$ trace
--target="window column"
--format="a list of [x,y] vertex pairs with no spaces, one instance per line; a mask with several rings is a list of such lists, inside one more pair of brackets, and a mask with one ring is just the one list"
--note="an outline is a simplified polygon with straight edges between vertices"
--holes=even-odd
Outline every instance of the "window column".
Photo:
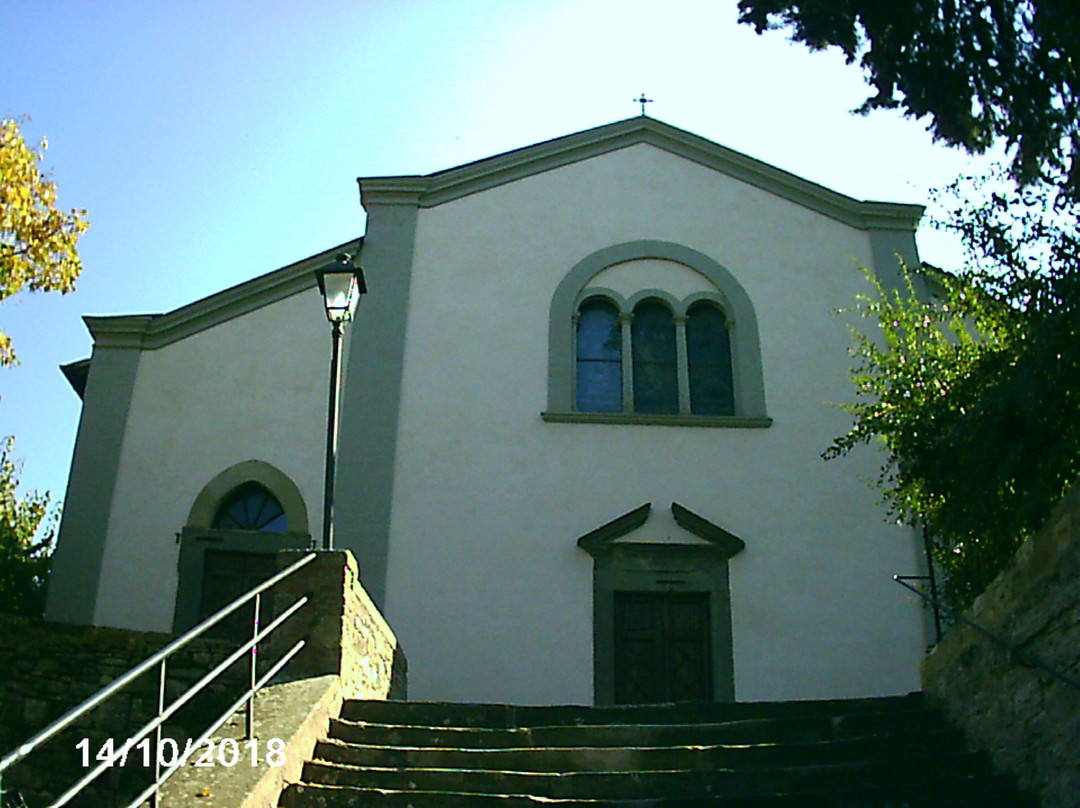
[[688,318],[684,315],[675,315],[674,319],[676,334],[677,362],[679,412],[686,415],[691,412],[690,386],[688,364],[687,336],[686,327]]

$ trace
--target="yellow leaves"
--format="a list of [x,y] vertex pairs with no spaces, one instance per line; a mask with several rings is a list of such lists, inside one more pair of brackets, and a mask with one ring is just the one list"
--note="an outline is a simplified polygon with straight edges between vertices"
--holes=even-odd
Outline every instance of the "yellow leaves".
[[[25,143],[16,120],[7,118],[0,121],[0,301],[27,288],[31,291],[71,291],[82,268],[76,247],[77,239],[89,226],[85,210],[60,211],[56,206],[56,186],[40,170],[39,165],[48,146],[46,137],[41,139],[38,151],[30,149]],[[14,363],[16,358],[8,338],[0,332],[0,366]]]

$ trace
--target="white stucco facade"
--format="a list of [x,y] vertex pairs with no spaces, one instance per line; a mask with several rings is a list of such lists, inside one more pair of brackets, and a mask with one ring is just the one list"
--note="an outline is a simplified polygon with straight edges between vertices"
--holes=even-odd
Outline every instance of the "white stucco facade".
[[[730,563],[736,694],[739,699],[818,697],[909,691],[918,687],[915,664],[924,644],[918,610],[889,582],[890,574],[915,567],[915,544],[910,531],[883,524],[876,493],[864,483],[876,473],[872,454],[825,464],[819,454],[848,424],[836,405],[850,398],[847,332],[834,313],[865,288],[856,266],[872,262],[867,234],[645,143],[422,211],[417,224],[390,544],[387,612],[410,652],[412,693],[418,698],[542,702],[592,699],[592,559],[575,545],[576,537],[646,501],[664,508],[676,500],[746,540],[747,550]],[[597,249],[643,237],[686,245],[715,259],[734,275],[747,291],[757,311],[770,429],[733,429],[545,423],[549,300],[568,269]],[[595,281],[630,296],[634,282],[683,295],[709,285],[692,271],[643,263],[604,271]]]
[[[672,502],[746,544],[727,559],[723,587],[726,648],[710,647],[730,667],[736,700],[877,696],[915,690],[924,642],[922,611],[889,578],[920,567],[913,531],[887,524],[872,487],[880,459],[870,450],[827,464],[820,454],[849,424],[838,404],[850,400],[848,333],[835,312],[866,290],[860,264],[887,276],[896,250],[913,264],[916,206],[858,203],[645,117],[614,124],[435,175],[360,180],[369,224],[360,252],[371,292],[351,329],[356,361],[347,358],[335,519],[339,546],[351,548],[409,659],[409,698],[524,703],[592,703],[610,643],[599,632],[598,562],[577,540],[650,502],[647,519],[616,541],[653,546],[709,543],[673,516]],[[317,324],[321,303],[310,271],[329,260],[329,252],[147,323],[123,317],[98,324],[68,502],[86,518],[65,514],[50,608],[57,619],[167,631],[198,585],[176,539],[221,473],[256,461],[286,479],[305,510],[307,532],[319,532],[329,337]],[[731,418],[582,418],[559,390],[572,388],[574,307],[592,292],[631,301],[648,294],[679,305],[705,297],[725,308],[735,352],[736,413]]]
[[177,579],[178,534],[187,522],[190,508],[202,489],[223,469],[253,458],[267,462],[288,475],[302,491],[313,525],[321,521],[321,446],[325,436],[326,370],[329,359],[329,338],[317,324],[323,302],[315,289],[270,305],[140,356],[121,453],[94,623],[166,632],[172,628]]

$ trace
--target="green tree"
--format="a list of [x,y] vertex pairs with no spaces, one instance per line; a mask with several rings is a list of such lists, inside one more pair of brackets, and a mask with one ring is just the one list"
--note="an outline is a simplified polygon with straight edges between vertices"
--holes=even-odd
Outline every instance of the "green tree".
[[47,578],[49,570],[58,514],[56,509],[50,507],[50,495],[31,492],[20,498],[18,490],[21,465],[13,457],[14,439],[8,436],[0,446],[0,612],[33,617],[41,616],[44,610]]
[[935,138],[980,154],[999,136],[1014,150],[1011,174],[1022,185],[1049,178],[1067,188],[1072,199],[1080,198],[1080,17],[1074,0],[849,0],[739,0],[739,22],[751,25],[760,33],[767,29],[788,29],[793,40],[815,50],[838,47],[850,64],[858,60],[874,92],[857,111],[899,108],[907,117],[930,117],[929,128]]
[[[29,148],[23,138],[16,120],[7,118],[0,121],[0,302],[26,288],[32,291],[71,291],[82,269],[75,243],[88,226],[84,210],[61,211],[56,207],[56,185],[42,174],[39,166],[48,143],[43,137],[37,150]],[[0,331],[0,365],[9,365],[17,361],[8,336]]]
[[927,269],[935,295],[917,294],[914,281],[901,291],[888,291],[875,282],[874,293],[861,297],[856,309],[873,323],[869,336],[853,326],[856,398],[849,408],[855,425],[825,453],[826,458],[841,455],[864,443],[883,443],[887,457],[879,482],[896,518],[928,528],[936,561],[947,573],[949,597],[955,606],[967,605],[1003,567],[1023,539],[1037,529],[1080,472],[1080,232],[1076,208],[1061,206],[1047,187],[1003,194],[978,183],[956,193],[961,200],[944,226],[960,234],[968,250],[968,269],[957,277]]

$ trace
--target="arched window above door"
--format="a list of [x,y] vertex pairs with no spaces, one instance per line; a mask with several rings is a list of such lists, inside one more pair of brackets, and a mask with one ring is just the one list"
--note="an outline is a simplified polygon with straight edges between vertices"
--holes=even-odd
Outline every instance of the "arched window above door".
[[253,481],[249,481],[242,484],[229,493],[219,506],[210,527],[218,529],[230,529],[282,533],[288,531],[286,514],[280,502],[265,486]]
[[[178,579],[173,626],[174,631],[183,632],[277,570],[276,554],[282,550],[306,549],[311,545],[306,504],[298,487],[285,473],[265,461],[247,460],[225,469],[208,482],[196,496],[179,537]],[[221,629],[227,633],[236,627],[230,622]]]

